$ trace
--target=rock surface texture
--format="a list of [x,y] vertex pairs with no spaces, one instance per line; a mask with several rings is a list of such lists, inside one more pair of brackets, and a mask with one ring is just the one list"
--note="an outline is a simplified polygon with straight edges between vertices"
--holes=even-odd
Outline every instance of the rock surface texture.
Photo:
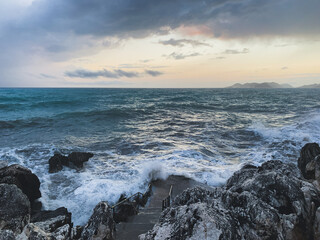
[[265,163],[258,167],[250,165],[245,166],[234,174],[227,182],[226,186],[209,191],[201,188],[188,189],[175,198],[172,206],[164,211],[155,227],[145,234],[141,235],[139,239],[220,239],[273,239],[318,239],[319,218],[320,210],[316,211],[320,205],[320,197],[319,192],[313,184],[305,180],[299,170],[295,165],[272,160]]
[[300,157],[298,160],[298,166],[301,171],[303,175],[306,179],[315,179],[316,171],[319,171],[319,162],[320,158],[316,158],[320,153],[320,148],[318,144],[316,143],[308,143],[302,148],[300,153]]
[[107,202],[100,202],[95,208],[93,213],[88,222],[84,228],[82,232],[81,239],[102,240],[111,240],[115,239],[115,222],[113,219],[112,211],[110,206],[109,206]]
[[13,184],[20,188],[25,195],[29,198],[30,202],[32,202],[37,199],[41,197],[40,186],[40,182],[37,176],[34,174],[28,169],[17,164],[13,164],[15,165],[8,166],[0,169],[0,183]]
[[[30,219],[30,203],[28,199],[24,193],[15,185],[11,184],[0,184],[0,230],[10,230],[16,234],[21,232],[26,224],[27,225]],[[10,233],[7,231],[3,231],[0,235],[3,239],[7,234],[9,237]]]

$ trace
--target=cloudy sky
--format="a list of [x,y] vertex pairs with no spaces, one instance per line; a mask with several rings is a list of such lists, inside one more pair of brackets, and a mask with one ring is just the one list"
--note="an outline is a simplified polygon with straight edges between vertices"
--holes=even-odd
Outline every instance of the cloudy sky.
[[177,0],[9,0],[0,0],[0,87],[224,87],[237,82],[258,82],[273,81],[281,83],[289,83],[295,86],[320,82],[320,0],[314,0]]

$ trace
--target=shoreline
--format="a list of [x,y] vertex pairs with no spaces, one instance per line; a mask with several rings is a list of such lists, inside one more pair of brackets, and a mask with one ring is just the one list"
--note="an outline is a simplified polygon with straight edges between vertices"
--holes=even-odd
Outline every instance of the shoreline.
[[[249,239],[318,239],[320,234],[320,146],[315,143],[308,143],[301,149],[300,156],[296,165],[274,160],[267,161],[258,167],[249,164],[245,165],[231,176],[225,185],[220,187],[212,187],[182,176],[171,175],[165,180],[155,180],[151,182],[150,192],[124,200],[127,196],[123,196],[117,201],[123,203],[114,208],[105,201],[100,202],[94,209],[88,223],[83,226],[74,226],[71,220],[71,215],[66,208],[62,207],[52,211],[42,211],[37,199],[41,196],[39,179],[28,169],[18,165],[13,165],[0,168],[0,210],[1,214],[0,239],[111,239],[139,239],[143,240],[164,239],[240,239],[244,236]],[[73,167],[83,167],[82,163],[91,157],[87,153],[73,153],[68,156],[74,165],[64,164]],[[172,185],[172,194],[166,207],[162,208],[162,202],[169,194]]]

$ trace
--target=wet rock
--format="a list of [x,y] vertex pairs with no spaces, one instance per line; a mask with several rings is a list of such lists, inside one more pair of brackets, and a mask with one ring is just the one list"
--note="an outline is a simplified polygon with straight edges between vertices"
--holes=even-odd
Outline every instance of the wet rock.
[[145,234],[140,236],[140,239],[217,239],[302,239],[316,239],[319,222],[319,210],[316,214],[316,210],[320,205],[320,194],[314,185],[304,179],[295,165],[282,163],[281,161],[269,161],[258,167],[249,165],[234,173],[232,177],[228,180],[226,186],[221,188],[216,188],[212,191],[205,190],[200,188],[188,189],[176,197],[172,206],[164,211],[155,227]]
[[109,206],[107,202],[100,202],[95,208],[93,213],[88,222],[84,228],[82,233],[81,235],[81,239],[96,239],[111,240],[115,239],[115,222],[112,215],[112,211],[110,206]]
[[63,165],[68,165],[68,159],[67,157],[60,154],[54,154],[54,156],[49,159],[49,173],[54,173],[62,170],[63,169]]
[[14,240],[16,239],[13,232],[10,230],[0,230],[0,240]]
[[0,184],[0,230],[11,230],[15,233],[20,233],[23,229],[25,225],[29,223],[30,217],[30,203],[27,197],[16,185],[10,184]]
[[307,143],[301,150],[300,154],[300,158],[298,160],[298,166],[301,171],[303,175],[306,179],[315,179],[315,170],[317,163],[316,165],[315,156],[316,158],[319,154],[320,156],[320,148],[318,144],[316,143]]
[[89,160],[93,155],[92,153],[82,152],[72,152],[72,153],[67,156],[67,157],[60,154],[56,154],[52,157],[49,160],[49,173],[53,173],[61,171],[63,169],[63,165],[71,168],[80,169],[83,167],[83,163]]
[[81,168],[83,167],[83,163],[88,161],[93,155],[92,153],[82,152],[72,152],[72,153],[68,155],[69,166],[72,165],[70,166],[74,165],[77,168]]
[[24,194],[28,197],[31,203],[35,200],[41,197],[40,186],[40,182],[37,176],[34,174],[28,169],[17,164],[13,164],[15,165],[8,166],[0,169],[0,183],[13,184],[14,184],[19,188],[21,189]]
[[71,213],[69,213],[67,209],[63,207],[62,207],[52,211],[41,211],[37,213],[31,217],[31,222],[33,223],[41,229],[46,232],[52,232],[56,231],[60,227],[68,225],[69,227],[69,233],[70,233],[72,225],[71,218]]

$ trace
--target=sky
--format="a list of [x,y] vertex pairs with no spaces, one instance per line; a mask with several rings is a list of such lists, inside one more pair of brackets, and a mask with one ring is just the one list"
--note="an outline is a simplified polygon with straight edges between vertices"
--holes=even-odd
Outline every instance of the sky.
[[0,0],[0,87],[180,87],[226,87],[235,83],[258,82],[269,82],[288,83],[294,86],[299,86],[307,84],[320,83],[320,0],[314,0],[148,0]]

